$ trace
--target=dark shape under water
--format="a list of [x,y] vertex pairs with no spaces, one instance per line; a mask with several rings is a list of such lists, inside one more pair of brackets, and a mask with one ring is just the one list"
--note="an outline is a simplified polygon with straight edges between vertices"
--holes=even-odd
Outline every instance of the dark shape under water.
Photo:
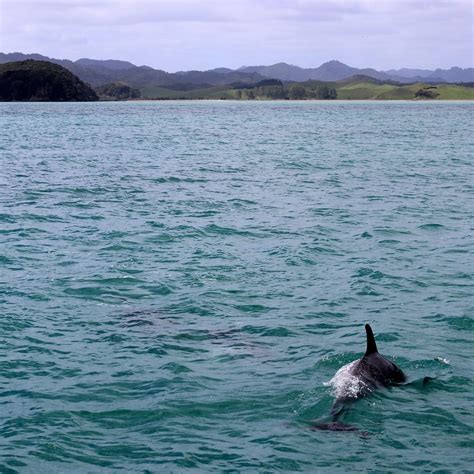
[[336,431],[360,431],[355,427],[339,422],[338,419],[348,406],[348,404],[373,392],[374,390],[392,385],[398,385],[406,382],[406,377],[402,370],[394,363],[386,359],[378,352],[374,336],[370,325],[366,324],[365,326],[367,337],[367,346],[366,351],[363,357],[344,366],[337,372],[331,381],[331,385],[335,388],[336,400],[331,411],[332,422],[315,422],[312,426],[313,429]]

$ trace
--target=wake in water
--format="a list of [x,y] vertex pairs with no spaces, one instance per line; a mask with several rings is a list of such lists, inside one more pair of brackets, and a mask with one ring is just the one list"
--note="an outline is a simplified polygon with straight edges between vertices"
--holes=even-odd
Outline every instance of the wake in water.
[[329,386],[332,388],[331,392],[335,397],[337,399],[357,399],[363,391],[368,389],[367,385],[363,380],[352,373],[354,367],[360,360],[355,360],[339,369],[329,382],[324,383],[325,386]]
[[366,351],[363,357],[344,366],[338,370],[334,376],[327,384],[331,387],[336,400],[330,413],[332,420],[331,422],[323,422],[317,421],[312,425],[313,429],[336,431],[360,431],[355,427],[342,423],[338,419],[347,408],[350,403],[358,399],[368,395],[377,389],[393,385],[398,385],[406,382],[406,377],[400,368],[379,354],[377,348],[374,336],[370,325],[366,324],[365,326],[367,337],[367,346]]

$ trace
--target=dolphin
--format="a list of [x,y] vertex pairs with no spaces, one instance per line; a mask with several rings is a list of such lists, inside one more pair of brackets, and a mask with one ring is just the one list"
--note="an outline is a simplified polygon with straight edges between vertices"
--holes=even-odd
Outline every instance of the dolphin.
[[357,428],[338,421],[341,414],[346,410],[350,403],[371,394],[375,390],[394,385],[402,384],[406,381],[406,377],[402,370],[395,364],[382,356],[378,351],[373,332],[369,324],[365,324],[367,339],[366,351],[363,357],[344,366],[339,369],[329,383],[334,389],[336,398],[330,414],[332,418],[332,422],[320,422],[316,421],[311,428],[322,430],[341,431],[359,431]]

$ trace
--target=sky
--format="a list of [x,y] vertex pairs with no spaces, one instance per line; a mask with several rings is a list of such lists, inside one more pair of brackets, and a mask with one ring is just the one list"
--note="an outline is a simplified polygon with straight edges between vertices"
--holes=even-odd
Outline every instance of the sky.
[[201,70],[223,67],[237,68],[243,65],[267,65],[282,61],[304,67],[316,67],[328,60],[336,59],[355,67],[373,67],[380,70],[405,67],[430,68],[473,67],[473,0],[0,0],[0,52],[38,53],[51,57],[75,60],[84,57],[99,59],[124,59],[138,65],[147,65],[172,72],[179,70]]

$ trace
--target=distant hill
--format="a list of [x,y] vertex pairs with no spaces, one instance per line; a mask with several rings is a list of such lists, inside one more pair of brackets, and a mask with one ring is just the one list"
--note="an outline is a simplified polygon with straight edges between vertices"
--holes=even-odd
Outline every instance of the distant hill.
[[429,82],[467,83],[474,82],[474,68],[465,68],[453,67],[449,69],[437,69],[432,71],[423,69],[409,69],[405,68],[397,70],[384,71],[388,74],[405,78],[411,80],[411,81],[422,80]]
[[135,88],[141,88],[149,86],[194,85],[208,87],[215,85],[223,85],[238,82],[253,83],[264,78],[257,74],[231,70],[187,71],[172,73],[146,66],[137,66],[125,61],[111,60],[95,60],[83,58],[75,62],[64,59],[58,59],[50,58],[36,54],[10,53],[0,53],[0,63],[30,59],[50,61],[66,68],[81,79],[95,87],[116,82],[124,82]]
[[284,63],[279,63],[269,66],[246,66],[239,68],[239,71],[257,73],[263,76],[274,78],[286,81],[295,81],[300,82],[310,80],[332,81],[344,79],[357,75],[363,75],[385,81],[389,80],[404,83],[414,82],[422,80],[428,82],[448,82],[457,83],[474,81],[474,68],[468,68],[464,69],[456,67],[447,70],[437,69],[435,71],[416,69],[405,69],[385,71],[380,71],[370,68],[355,68],[334,60],[325,63],[316,68],[304,68]]
[[280,63],[270,66],[257,66],[243,67],[239,68],[240,71],[257,73],[265,77],[274,78],[286,81],[292,81],[301,82],[309,80],[334,81],[347,78],[359,74],[364,74],[379,79],[394,79],[390,75],[371,69],[358,69],[347,65],[338,61],[333,60],[325,63],[317,68],[304,68],[284,63]]
[[429,77],[433,72],[433,71],[425,69],[402,68],[397,70],[395,69],[386,70],[385,73],[389,74],[389,75],[407,78],[422,77]]
[[98,100],[98,96],[91,87],[83,82],[64,67],[45,61],[27,60],[8,63],[0,65],[0,100],[5,101],[93,101]]
[[404,69],[381,71],[370,68],[356,68],[335,60],[327,62],[315,68],[304,68],[282,62],[273,65],[251,66],[244,66],[235,70],[222,67],[204,71],[181,71],[173,73],[147,66],[137,66],[130,62],[112,59],[102,60],[83,58],[76,61],[50,58],[37,54],[9,53],[0,53],[0,63],[30,59],[50,61],[66,68],[81,79],[95,87],[107,84],[123,82],[134,88],[162,87],[185,91],[209,88],[237,83],[254,84],[264,79],[276,79],[286,82],[302,82],[310,80],[329,81],[338,81],[358,75],[363,75],[383,81],[392,81],[405,84],[418,82],[435,83],[463,83],[474,82],[474,69],[454,67],[449,69]]
[[117,71],[135,68],[136,66],[130,62],[118,60],[97,60],[85,58],[82,58],[74,62],[77,65],[87,67],[95,67],[104,68],[113,71]]
[[474,81],[474,68],[468,68],[464,69],[457,67],[453,67],[447,70],[440,69],[436,69],[427,79],[436,80],[434,79],[440,78],[445,81],[451,83],[469,83]]

